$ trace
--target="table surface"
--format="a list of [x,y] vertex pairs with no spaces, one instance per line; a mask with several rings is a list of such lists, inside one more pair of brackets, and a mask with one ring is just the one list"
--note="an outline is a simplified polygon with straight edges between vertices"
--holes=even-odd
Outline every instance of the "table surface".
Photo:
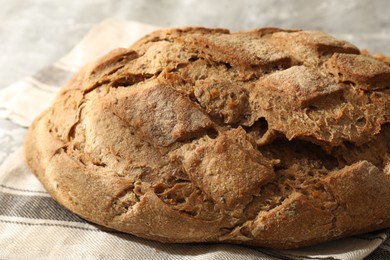
[[20,79],[32,74],[40,68],[58,59],[70,50],[85,34],[92,26],[104,19],[110,17],[133,20],[165,27],[170,26],[179,26],[196,25],[228,28],[234,31],[256,27],[267,26],[321,30],[352,42],[361,48],[366,48],[373,52],[381,52],[390,55],[390,0],[347,0],[343,1],[331,0],[261,0],[220,1],[200,0],[132,0],[128,1],[114,0],[85,0],[81,1],[73,0],[60,1],[44,0],[0,0],[0,89]]

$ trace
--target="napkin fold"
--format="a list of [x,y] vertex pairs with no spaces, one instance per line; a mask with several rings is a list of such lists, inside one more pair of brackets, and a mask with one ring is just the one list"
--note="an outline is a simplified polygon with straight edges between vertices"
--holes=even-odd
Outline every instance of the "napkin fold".
[[67,55],[51,65],[40,70],[35,75],[22,80],[0,91],[0,118],[9,119],[17,125],[11,130],[0,129],[0,145],[7,147],[7,154],[0,158],[0,258],[13,259],[72,259],[76,258],[91,259],[362,259],[375,251],[376,259],[390,258],[390,232],[383,231],[357,236],[296,250],[274,250],[225,244],[165,244],[106,229],[85,221],[56,203],[26,166],[21,145],[26,129],[37,115],[49,106],[59,89],[85,64],[115,48],[127,47],[144,35],[159,27],[131,21],[108,19],[95,26]]

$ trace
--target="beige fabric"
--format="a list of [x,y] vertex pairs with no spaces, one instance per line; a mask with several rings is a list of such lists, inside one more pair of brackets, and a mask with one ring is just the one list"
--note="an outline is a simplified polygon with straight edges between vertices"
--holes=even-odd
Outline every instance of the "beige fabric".
[[[230,245],[166,245],[115,232],[103,231],[96,226],[88,223],[75,216],[56,204],[47,194],[38,181],[34,178],[25,165],[21,150],[16,150],[0,167],[0,203],[3,207],[0,211],[0,229],[3,233],[0,237],[0,248],[4,248],[0,253],[0,257],[10,259],[15,258],[83,258],[94,259],[98,258],[135,259],[148,258],[162,259],[272,259],[271,256],[296,259],[313,258],[361,259],[377,248],[387,237],[386,233],[377,233],[369,235],[345,239],[305,249],[284,251],[272,251],[259,248],[248,248]],[[144,34],[153,30],[157,27],[137,23],[114,20],[107,20],[97,26],[66,56],[51,66],[42,70],[35,76],[19,82],[0,92],[0,115],[9,119],[22,126],[28,126],[38,113],[49,105],[58,88],[82,65],[87,62],[115,47],[126,47]]]

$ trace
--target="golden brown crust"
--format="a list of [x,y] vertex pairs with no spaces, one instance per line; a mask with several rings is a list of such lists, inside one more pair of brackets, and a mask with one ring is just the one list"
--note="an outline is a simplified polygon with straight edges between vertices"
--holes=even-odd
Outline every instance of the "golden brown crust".
[[117,49],[82,69],[62,90],[51,107],[33,122],[25,141],[25,151],[28,164],[54,198],[63,205],[80,216],[95,223],[139,236],[166,242],[225,242],[281,248],[295,248],[390,226],[390,72],[390,68],[384,56],[363,54],[353,45],[320,32],[263,28],[234,33],[224,29],[182,28],[157,31],[144,37],[128,49]]

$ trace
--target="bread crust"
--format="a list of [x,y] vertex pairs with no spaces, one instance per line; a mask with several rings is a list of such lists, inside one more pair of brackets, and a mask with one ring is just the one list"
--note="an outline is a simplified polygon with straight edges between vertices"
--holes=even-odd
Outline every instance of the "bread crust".
[[390,68],[383,56],[373,57],[345,41],[338,40],[322,32],[265,28],[233,33],[226,29],[188,28],[160,30],[146,36],[127,49],[117,49],[83,68],[61,91],[50,108],[40,115],[32,124],[25,139],[25,153],[28,164],[50,194],[62,205],[78,215],[94,223],[142,237],[170,243],[223,242],[278,248],[297,248],[364,232],[390,227]]

